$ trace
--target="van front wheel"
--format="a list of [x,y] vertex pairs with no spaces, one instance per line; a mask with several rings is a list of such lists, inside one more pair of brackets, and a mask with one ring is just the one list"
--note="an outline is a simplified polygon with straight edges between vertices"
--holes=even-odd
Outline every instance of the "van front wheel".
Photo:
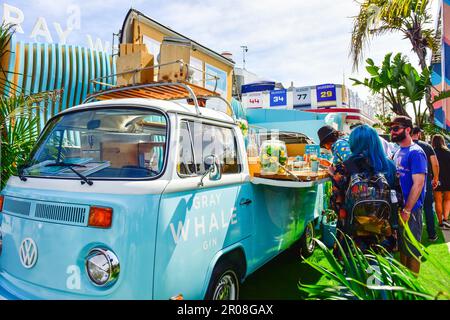
[[313,241],[314,235],[314,226],[313,221],[310,221],[306,226],[304,232],[304,233],[300,240],[300,252],[302,257],[306,258],[312,255],[314,251],[316,244],[314,240]]
[[236,273],[232,265],[228,264],[221,264],[214,269],[213,275],[210,282],[206,296],[206,300],[238,300],[239,294],[239,281]]

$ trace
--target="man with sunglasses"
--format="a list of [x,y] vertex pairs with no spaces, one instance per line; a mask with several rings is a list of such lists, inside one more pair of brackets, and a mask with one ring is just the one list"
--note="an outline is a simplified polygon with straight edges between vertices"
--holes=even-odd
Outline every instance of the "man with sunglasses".
[[416,248],[407,240],[404,225],[407,223],[415,239],[420,242],[422,234],[422,209],[424,202],[426,189],[425,184],[427,172],[427,158],[425,153],[422,148],[413,142],[411,135],[413,127],[412,120],[404,116],[398,116],[391,122],[386,124],[390,129],[391,137],[392,141],[397,143],[400,147],[394,156],[394,161],[396,166],[404,201],[404,207],[400,213],[399,240],[400,257],[401,263],[417,274],[420,272],[420,254]]

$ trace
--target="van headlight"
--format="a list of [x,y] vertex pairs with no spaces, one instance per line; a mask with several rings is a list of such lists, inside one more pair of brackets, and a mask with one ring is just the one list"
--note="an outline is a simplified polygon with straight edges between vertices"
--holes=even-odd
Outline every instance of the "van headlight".
[[100,286],[108,286],[113,285],[117,281],[120,271],[120,264],[118,259],[116,255],[111,251],[107,249],[99,248],[93,248],[89,253],[86,259],[86,267],[87,273],[90,279],[95,285]]

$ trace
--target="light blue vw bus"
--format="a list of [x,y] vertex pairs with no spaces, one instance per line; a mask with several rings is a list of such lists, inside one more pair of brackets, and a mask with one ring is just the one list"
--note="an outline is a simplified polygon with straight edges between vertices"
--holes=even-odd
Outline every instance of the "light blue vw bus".
[[271,183],[258,178],[251,180],[243,135],[234,118],[222,112],[199,107],[194,96],[195,106],[180,102],[138,98],[111,99],[83,104],[60,113],[48,122],[26,166],[20,168],[18,176],[11,177],[0,198],[0,297],[9,299],[238,299],[240,285],[246,277],[293,244],[298,244],[306,256],[315,248],[311,240],[315,223],[323,209],[324,181],[305,182],[300,188],[298,182]]

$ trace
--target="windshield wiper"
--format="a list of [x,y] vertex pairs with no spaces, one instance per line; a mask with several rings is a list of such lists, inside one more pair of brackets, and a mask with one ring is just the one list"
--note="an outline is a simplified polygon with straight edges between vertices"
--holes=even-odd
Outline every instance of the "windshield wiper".
[[83,165],[68,163],[62,162],[58,162],[56,163],[48,164],[44,167],[66,167],[70,169],[73,172],[82,180],[81,183],[82,184],[88,184],[89,186],[93,185],[93,182],[85,176],[75,170],[74,167],[87,167]]
[[22,182],[23,181],[26,182],[27,180],[27,179],[24,175],[24,170],[32,165],[30,164],[24,164],[26,165],[22,165],[18,166],[17,170],[18,176]]
[[36,164],[36,161],[34,160],[32,161],[27,161],[23,164],[18,166],[17,169],[17,173],[20,180],[25,182],[28,180],[25,176],[24,170],[29,168]]

